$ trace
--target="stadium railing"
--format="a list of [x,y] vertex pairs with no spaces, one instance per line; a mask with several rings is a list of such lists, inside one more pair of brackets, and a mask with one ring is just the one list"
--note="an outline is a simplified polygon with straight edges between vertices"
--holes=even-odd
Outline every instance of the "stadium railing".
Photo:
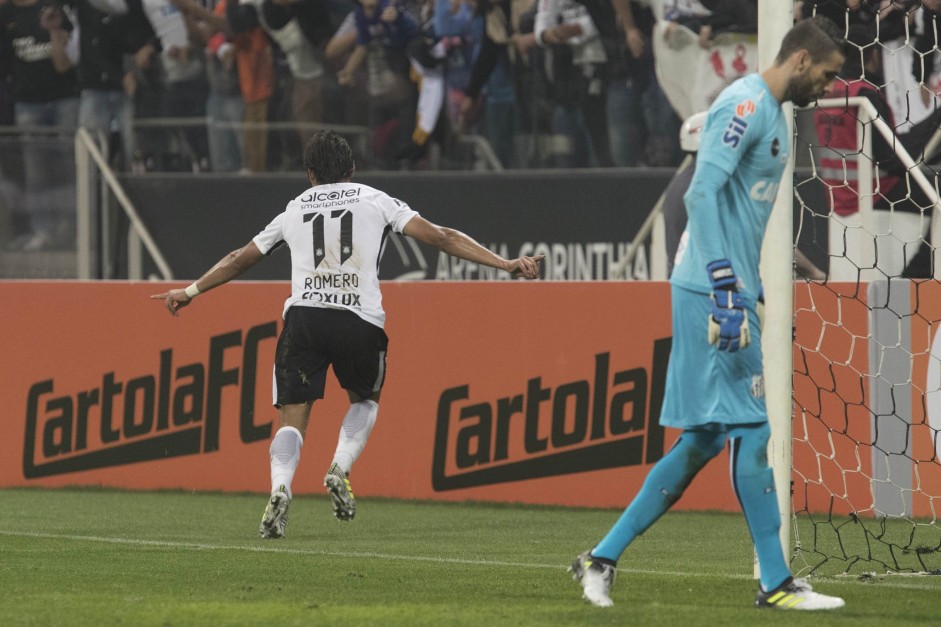
[[[110,191],[131,223],[127,240],[128,254],[128,279],[139,280],[143,278],[142,263],[142,245],[152,257],[164,280],[174,279],[169,265],[154,241],[109,164],[100,146],[106,145],[101,138],[96,139],[85,129],[79,129],[75,136],[76,168],[76,190],[78,279],[87,280],[94,278],[94,239],[93,219],[97,208],[93,193],[96,179],[101,176],[101,197],[105,198]],[[110,214],[101,203],[102,238],[106,238],[111,230],[108,226]],[[102,242],[101,251],[107,251],[110,247],[110,242]]]

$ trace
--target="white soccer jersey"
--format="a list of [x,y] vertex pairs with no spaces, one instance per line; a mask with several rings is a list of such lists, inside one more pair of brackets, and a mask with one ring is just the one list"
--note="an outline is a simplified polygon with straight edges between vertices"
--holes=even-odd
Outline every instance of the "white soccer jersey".
[[337,183],[312,187],[290,202],[283,212],[252,240],[262,253],[267,255],[283,241],[290,247],[292,262],[292,293],[285,303],[284,313],[292,306],[304,306],[348,309],[367,321],[382,328],[385,320],[378,277],[379,260],[389,229],[401,233],[407,223],[418,214],[407,205],[372,187],[355,183]]

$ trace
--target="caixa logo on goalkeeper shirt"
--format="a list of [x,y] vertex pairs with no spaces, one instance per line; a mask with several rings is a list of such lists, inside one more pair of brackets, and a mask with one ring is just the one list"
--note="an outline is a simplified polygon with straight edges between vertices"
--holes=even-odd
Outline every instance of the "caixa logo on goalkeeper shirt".
[[664,434],[659,421],[671,341],[666,338],[654,341],[652,364],[650,368],[636,365],[613,367],[610,353],[595,354],[593,368],[586,362],[587,377],[553,387],[544,385],[541,377],[529,379],[519,393],[496,399],[475,398],[470,384],[444,389],[438,401],[432,475],[433,490],[442,491],[610,468],[654,463],[663,456]]
[[215,451],[219,449],[220,422],[224,389],[237,386],[239,402],[239,433],[244,443],[270,439],[271,423],[257,425],[253,422],[259,349],[262,342],[273,341],[277,335],[277,323],[273,321],[249,328],[247,332],[235,331],[210,337],[206,363],[177,364],[172,349],[163,350],[155,358],[156,372],[124,377],[112,371],[102,374],[99,386],[69,391],[60,389],[53,377],[31,384],[27,397],[23,462],[24,477],[34,478]]

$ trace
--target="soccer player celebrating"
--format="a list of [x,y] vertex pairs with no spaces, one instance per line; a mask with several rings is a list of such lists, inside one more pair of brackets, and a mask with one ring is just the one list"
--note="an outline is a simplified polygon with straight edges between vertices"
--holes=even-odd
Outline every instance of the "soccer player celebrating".
[[660,424],[683,430],[672,449],[652,468],[637,495],[602,541],[576,558],[569,570],[582,587],[585,599],[598,607],[613,605],[609,593],[615,577],[617,561],[629,545],[676,502],[698,472],[729,443],[733,485],[750,531],[761,569],[757,607],[814,610],[843,607],[843,599],[815,593],[805,581],[792,578],[779,539],[780,515],[767,449],[770,433],[764,396],[759,322],[755,307],[760,288],[759,261],[763,237],[789,153],[789,135],[781,104],[790,100],[802,107],[827,92],[843,63],[842,38],[836,26],[822,17],[799,21],[784,38],[772,66],[760,73],[746,76],[727,87],[710,107],[702,134],[695,175],[684,198],[689,221],[680,243],[671,282],[673,345]]
[[337,519],[347,521],[354,519],[356,504],[349,480],[350,469],[363,450],[377,417],[378,405],[386,371],[387,337],[383,329],[385,320],[378,277],[378,263],[387,231],[394,230],[466,260],[500,269],[518,278],[537,279],[542,255],[506,260],[461,232],[430,223],[404,203],[374,188],[350,182],[356,168],[349,144],[333,131],[316,131],[305,146],[304,161],[311,187],[289,203],[284,211],[246,245],[228,254],[190,286],[151,296],[163,300],[174,317],[198,295],[237,278],[283,243],[290,247],[292,266],[292,292],[284,307],[284,324],[276,349],[274,373],[274,403],[279,411],[279,428],[270,444],[271,493],[258,530],[262,538],[283,538],[292,496],[291,483],[297,468],[313,402],[323,397],[327,369],[331,365],[340,384],[347,392],[351,403],[342,424],[334,458],[324,479]]

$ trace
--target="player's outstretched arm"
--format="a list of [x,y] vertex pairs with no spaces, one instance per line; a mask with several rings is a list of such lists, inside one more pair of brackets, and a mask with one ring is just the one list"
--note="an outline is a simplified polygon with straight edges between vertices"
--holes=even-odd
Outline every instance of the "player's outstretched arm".
[[165,300],[166,307],[173,316],[177,316],[180,309],[190,304],[195,296],[228,282],[241,275],[265,257],[254,242],[250,242],[240,249],[233,251],[218,261],[214,266],[188,287],[175,289],[159,294],[152,295],[151,298]]
[[417,215],[409,221],[403,230],[403,234],[437,248],[450,255],[480,264],[504,270],[516,278],[536,279],[540,276],[539,263],[544,259],[544,255],[526,256],[508,260],[488,249],[462,232],[446,227],[436,225]]

